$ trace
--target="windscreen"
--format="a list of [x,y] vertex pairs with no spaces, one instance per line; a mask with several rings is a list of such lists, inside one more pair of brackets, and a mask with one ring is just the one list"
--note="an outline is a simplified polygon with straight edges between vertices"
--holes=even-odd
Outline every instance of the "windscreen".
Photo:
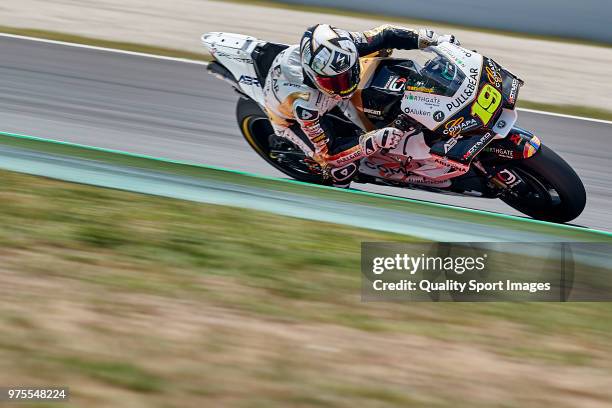
[[434,49],[427,54],[431,58],[425,62],[423,66],[419,71],[422,78],[419,82],[418,86],[424,89],[430,89],[430,92],[444,96],[453,96],[465,80],[465,76],[462,71],[458,69],[454,63],[441,54],[438,54]]

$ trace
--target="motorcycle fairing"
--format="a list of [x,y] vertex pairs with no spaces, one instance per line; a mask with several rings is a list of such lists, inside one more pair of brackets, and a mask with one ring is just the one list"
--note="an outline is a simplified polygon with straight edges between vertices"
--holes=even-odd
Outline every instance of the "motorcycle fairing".
[[441,157],[445,157],[454,162],[460,163],[463,165],[469,165],[472,159],[478,155],[493,139],[495,136],[493,132],[489,131],[483,134],[476,134],[468,136],[460,136],[446,140],[442,140],[434,144],[431,148],[431,154]]
[[[369,75],[365,76],[360,92],[363,104],[345,103],[354,109],[348,114],[355,119],[365,117],[377,127],[384,125],[389,117],[398,114],[402,111],[417,120],[431,131],[446,137],[429,148],[423,133],[404,138],[395,149],[363,159],[360,163],[360,173],[382,180],[408,185],[418,185],[444,190],[454,185],[452,179],[463,180],[470,170],[470,162],[481,152],[499,157],[526,158],[532,156],[539,149],[540,139],[518,128],[513,128],[517,115],[514,109],[522,81],[487,58],[451,44],[443,44],[432,48],[434,53],[451,61],[461,73],[458,77],[463,81],[452,94],[439,95],[424,87],[411,86],[410,78],[419,80],[419,66],[412,61],[376,58]],[[227,79],[233,79],[240,91],[257,102],[263,105],[262,73],[258,72],[253,56],[256,49],[261,49],[266,43],[249,36],[225,33],[207,33],[201,39],[217,61],[220,69],[215,73]],[[482,126],[471,113],[471,108],[483,87],[488,84],[494,86],[499,83],[497,87],[503,96],[503,103],[496,110],[487,127]],[[459,119],[464,120],[457,125]]]
[[502,68],[501,70],[503,81],[503,94],[505,101],[504,108],[511,109],[515,109],[520,89],[524,84],[522,80],[513,74],[506,70]]
[[266,43],[253,37],[239,34],[216,32],[205,33],[201,38],[205,46],[213,57],[221,63],[233,76],[242,92],[263,106],[264,102],[263,89],[264,84],[260,83],[252,58],[252,53],[256,47]]
[[430,130],[435,130],[463,110],[473,102],[477,94],[482,71],[482,65],[483,57],[479,54],[449,43],[443,43],[428,49],[436,56],[451,62],[459,72],[463,81],[456,91],[451,95],[440,94],[442,92],[430,93],[407,89],[401,102],[401,110],[416,120]]
[[376,59],[369,59],[362,66],[366,65],[366,69],[362,69],[362,84],[351,100],[352,103],[366,121],[368,130],[387,126],[390,117],[396,117],[401,113],[399,107],[409,76],[415,75],[412,60]]
[[492,158],[507,160],[519,160],[526,159],[533,156],[541,147],[541,142],[539,138],[530,132],[519,127],[513,127],[507,138],[493,140],[483,151],[480,157],[485,161]]
[[360,173],[391,182],[403,184],[415,184],[438,188],[448,188],[453,183],[449,180],[457,175],[449,166],[434,162],[429,147],[425,142],[423,134],[420,133],[412,136],[404,136],[397,146],[385,153],[379,153],[364,159],[360,163]]
[[[475,131],[482,133],[491,130],[496,134],[496,138],[505,137],[512,128],[516,121],[518,116],[514,109],[518,95],[518,90],[522,82],[489,58],[483,58],[483,64],[477,88],[472,102],[467,103],[452,117],[435,129],[435,133],[444,137],[469,134]],[[480,106],[481,103],[489,109],[487,110]],[[508,100],[512,94],[513,102]],[[493,106],[490,101],[496,101]]]

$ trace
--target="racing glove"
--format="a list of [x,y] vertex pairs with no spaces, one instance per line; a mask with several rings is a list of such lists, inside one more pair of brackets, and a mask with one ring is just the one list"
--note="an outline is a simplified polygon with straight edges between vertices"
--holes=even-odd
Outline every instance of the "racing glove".
[[456,45],[461,45],[457,38],[453,35],[439,35],[432,30],[420,29],[418,35],[419,49],[428,48],[426,47],[438,45],[443,42],[449,42]]
[[364,156],[369,156],[377,152],[382,149],[391,149],[397,146],[401,139],[403,132],[395,128],[388,127],[369,132],[362,135],[359,140]]
[[440,35],[438,38],[438,44],[439,44],[443,42],[448,42],[455,45],[460,46],[461,44],[459,40],[453,35]]

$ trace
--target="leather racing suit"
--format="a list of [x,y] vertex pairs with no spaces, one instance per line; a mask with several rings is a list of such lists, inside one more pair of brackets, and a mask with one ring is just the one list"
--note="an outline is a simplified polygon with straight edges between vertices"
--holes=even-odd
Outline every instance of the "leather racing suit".
[[[284,50],[274,59],[263,90],[267,112],[277,136],[289,139],[322,167],[327,177],[331,176],[333,185],[347,188],[357,171],[357,161],[378,151],[381,146],[373,140],[385,140],[390,133],[388,128],[365,133],[361,132],[338,135],[339,128],[326,119],[326,115],[333,109],[349,102],[329,96],[318,89],[303,72],[299,45],[294,45]],[[385,25],[369,31],[349,33],[356,46],[359,57],[370,56],[389,56],[392,49],[410,50],[428,47],[437,41],[436,33],[426,30],[417,31],[389,25]]]

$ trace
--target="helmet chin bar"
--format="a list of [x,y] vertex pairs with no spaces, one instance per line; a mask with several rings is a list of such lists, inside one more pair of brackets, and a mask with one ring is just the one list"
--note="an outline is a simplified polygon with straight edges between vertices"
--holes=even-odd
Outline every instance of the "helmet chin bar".
[[348,70],[339,74],[331,76],[324,76],[310,70],[307,70],[309,77],[319,90],[331,97],[343,99],[347,99],[351,97],[357,89],[360,78],[360,69],[358,63]]
[[317,89],[329,97],[338,100],[346,100],[350,99],[354,95],[357,90],[357,84],[352,90],[345,94],[340,94],[333,92],[329,90],[323,89],[315,82]]

